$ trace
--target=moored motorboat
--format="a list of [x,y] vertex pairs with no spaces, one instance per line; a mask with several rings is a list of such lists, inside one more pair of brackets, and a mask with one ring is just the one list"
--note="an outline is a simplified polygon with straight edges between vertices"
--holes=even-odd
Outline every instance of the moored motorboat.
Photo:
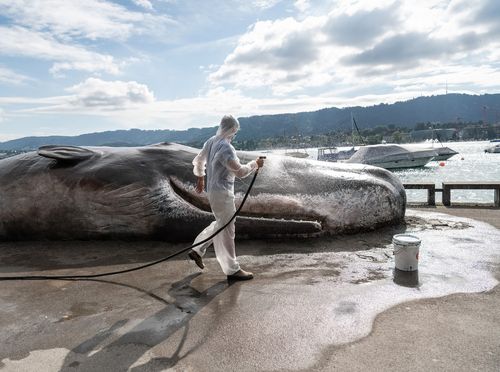
[[401,146],[413,152],[418,151],[434,151],[438,154],[434,157],[433,161],[442,161],[447,160],[458,153],[458,152],[448,147],[444,146],[437,147],[431,146],[424,144],[406,144]]
[[318,151],[317,160],[334,162],[346,160],[350,158],[357,150],[353,147],[347,150],[340,150],[335,147],[327,147],[319,148]]
[[484,150],[487,153],[500,153],[500,144],[495,144],[497,145],[491,146],[489,147]]
[[434,159],[439,154],[434,150],[422,150],[412,151],[399,145],[387,144],[380,145],[370,145],[361,147],[353,156],[345,161],[348,163],[359,163],[377,166],[387,169],[409,168],[422,167]]
[[437,152],[438,156],[433,159],[435,161],[437,161],[446,160],[459,153],[448,147],[439,147],[432,149]]
[[309,155],[305,149],[302,151],[297,150],[295,151],[286,151],[285,154],[287,156],[298,158],[308,158],[309,156]]

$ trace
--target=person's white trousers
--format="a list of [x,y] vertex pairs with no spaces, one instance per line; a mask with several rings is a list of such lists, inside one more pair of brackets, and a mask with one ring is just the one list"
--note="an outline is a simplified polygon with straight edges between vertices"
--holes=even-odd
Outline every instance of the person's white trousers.
[[[229,225],[211,240],[197,247],[193,248],[200,256],[204,256],[208,247],[213,243],[216,257],[223,271],[227,275],[232,275],[241,269],[236,259],[235,246],[234,237],[235,239],[235,224],[233,220]],[[194,244],[195,244],[207,238],[228,222],[235,213],[234,193],[227,191],[208,192],[208,198],[213,213],[216,219],[196,237]]]

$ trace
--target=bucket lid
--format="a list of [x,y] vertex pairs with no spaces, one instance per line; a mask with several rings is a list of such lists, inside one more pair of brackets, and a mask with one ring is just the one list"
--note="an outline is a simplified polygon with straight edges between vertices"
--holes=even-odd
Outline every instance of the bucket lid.
[[393,236],[393,243],[396,243],[402,245],[419,245],[421,241],[419,238],[413,235],[407,234],[398,234]]

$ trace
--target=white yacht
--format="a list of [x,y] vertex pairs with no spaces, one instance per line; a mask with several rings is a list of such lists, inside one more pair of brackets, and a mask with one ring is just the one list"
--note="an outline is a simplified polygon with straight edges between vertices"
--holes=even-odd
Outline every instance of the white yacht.
[[420,167],[424,166],[438,156],[438,154],[435,149],[427,150],[410,150],[399,145],[389,144],[382,144],[380,145],[369,145],[360,147],[358,151],[345,162],[350,163],[359,163],[377,166],[387,169],[409,168]]
[[497,145],[491,146],[489,147],[484,150],[485,152],[490,153],[500,153],[500,144],[495,144]]
[[400,145],[412,152],[419,151],[434,151],[438,154],[434,157],[433,161],[442,161],[446,160],[459,153],[454,150],[448,147],[446,147],[441,144],[441,146],[434,146],[434,141],[429,145],[428,143],[410,144]]

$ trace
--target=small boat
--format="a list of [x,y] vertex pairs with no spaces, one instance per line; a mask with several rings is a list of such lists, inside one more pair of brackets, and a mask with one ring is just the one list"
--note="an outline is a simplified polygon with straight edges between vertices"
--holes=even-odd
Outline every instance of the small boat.
[[318,153],[317,160],[335,162],[349,159],[356,151],[354,147],[348,150],[340,150],[336,147],[324,147],[322,148],[318,148]]
[[340,150],[336,147],[327,147],[319,148],[318,151],[317,160],[333,162],[344,161],[348,159],[356,153],[355,144],[355,129],[359,136],[363,146],[365,142],[360,132],[356,122],[351,111],[351,124],[352,146],[349,150]]
[[298,158],[308,158],[309,156],[306,149],[304,147],[303,149],[285,150],[285,155],[288,156]]
[[442,146],[444,147],[439,147],[432,149],[437,152],[438,155],[432,160],[436,161],[439,161],[446,160],[459,153],[448,147],[446,147]]
[[425,144],[406,144],[401,146],[413,152],[416,151],[434,151],[438,154],[434,157],[433,161],[442,161],[446,160],[459,153],[454,150],[448,147],[443,146],[439,147],[429,146]]
[[489,147],[484,150],[487,153],[500,153],[500,144],[496,144],[496,145]]
[[361,147],[353,156],[346,161],[346,163],[359,163],[377,166],[382,168],[389,169],[409,168],[422,167],[434,159],[438,155],[436,151],[432,150],[426,150],[412,151],[401,146],[390,144],[384,144],[380,145],[370,145]]
[[[425,140],[425,143],[419,144],[415,144],[405,145],[410,151],[421,150],[433,150],[437,152],[437,156],[434,157],[433,161],[442,161],[446,160],[459,153],[449,147],[445,147],[441,141],[436,131],[432,128],[432,139]],[[434,145],[438,143],[442,146],[440,148]]]

